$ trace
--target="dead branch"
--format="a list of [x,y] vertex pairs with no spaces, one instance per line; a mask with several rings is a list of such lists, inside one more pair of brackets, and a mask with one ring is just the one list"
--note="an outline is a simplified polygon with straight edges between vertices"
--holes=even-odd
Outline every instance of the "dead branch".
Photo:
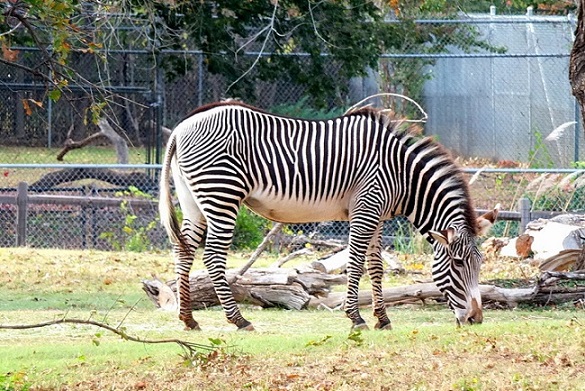
[[568,272],[564,272],[544,271],[538,280],[537,285],[540,288],[553,285],[560,281],[564,280],[581,281],[585,281],[585,271]]
[[97,321],[71,318],[64,318],[35,324],[25,325],[0,325],[0,329],[24,330],[29,329],[44,327],[60,324],[83,324],[96,326],[107,330],[121,337],[122,339],[134,342],[149,344],[175,343],[188,353],[192,354],[199,350],[211,351],[216,349],[214,346],[195,343],[178,339],[169,339],[151,340],[129,335],[123,329],[115,328],[103,323]]
[[50,172],[44,175],[37,181],[30,185],[30,188],[38,188],[45,189],[52,188],[64,183],[69,183],[85,179],[93,179],[109,183],[115,186],[126,188],[130,186],[134,186],[139,189],[146,192],[150,191],[156,187],[156,183],[147,174],[140,172],[122,172],[108,169],[94,168],[73,168],[71,169],[66,169]]
[[[261,58],[265,50],[267,44],[270,38],[275,31],[276,33],[275,26],[276,14],[278,7],[278,1],[274,2],[274,7],[271,19],[270,18],[269,24],[258,32],[255,37],[243,46],[247,46],[250,42],[255,41],[256,37],[258,37],[265,31],[267,31],[266,36],[264,40],[261,48],[257,56],[250,67],[243,73],[234,81],[227,87],[226,92],[227,92],[236,84],[250,73],[254,69]],[[240,49],[235,52],[237,53]]]
[[279,268],[283,266],[283,265],[293,259],[303,255],[309,255],[313,254],[313,251],[307,248],[303,248],[301,249],[293,252],[285,256],[280,258],[274,263],[269,267],[274,268]]
[[330,239],[332,240],[325,240],[315,239],[305,235],[296,235],[295,236],[288,246],[289,249],[296,249],[300,247],[304,247],[309,244],[314,247],[326,247],[331,248],[332,253],[338,252],[344,249],[348,245],[344,242],[339,240]]
[[101,118],[98,122],[99,132],[93,134],[80,141],[75,141],[69,138],[65,141],[64,146],[57,156],[57,161],[62,161],[64,157],[69,151],[82,148],[86,146],[95,140],[104,137],[108,138],[114,146],[116,150],[118,160],[118,164],[128,164],[129,160],[129,155],[128,146],[125,140],[116,132],[105,118]]
[[238,271],[235,277],[236,279],[243,275],[253,264],[261,254],[266,248],[272,239],[282,230],[283,224],[281,223],[275,223],[274,225],[267,235],[266,235],[261,243],[254,252],[251,256],[247,263]]
[[64,143],[63,149],[59,153],[56,159],[62,162],[64,157],[69,151],[82,148],[86,146],[95,140],[106,136],[102,132],[98,132],[91,135],[80,141],[75,141],[70,138],[67,138]]

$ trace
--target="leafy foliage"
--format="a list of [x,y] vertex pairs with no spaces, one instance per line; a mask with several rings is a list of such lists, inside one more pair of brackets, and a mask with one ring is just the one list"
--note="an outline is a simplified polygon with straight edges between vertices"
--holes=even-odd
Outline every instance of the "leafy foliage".
[[[123,201],[120,205],[120,211],[124,219],[119,233],[108,231],[100,233],[99,238],[105,240],[117,251],[144,252],[152,249],[152,243],[147,234],[158,225],[158,220],[156,219],[149,222],[145,225],[139,221],[139,217],[130,207],[127,201]],[[153,199],[151,196],[130,185],[129,190],[122,192],[116,194],[119,196],[131,196],[135,198]]]
[[[303,86],[310,105],[319,108],[345,105],[348,86],[334,81],[366,75],[368,69],[378,69],[380,54],[403,52],[406,47],[421,53],[437,53],[449,51],[449,44],[467,52],[479,49],[496,50],[481,40],[476,29],[460,24],[441,26],[427,24],[415,25],[413,19],[431,17],[452,18],[463,8],[470,6],[470,1],[453,3],[440,0],[416,1],[365,2],[360,0],[327,1],[319,2],[300,0],[277,1],[251,0],[244,2],[234,0],[163,2],[146,2],[137,0],[94,2],[80,2],[73,0],[33,0],[26,2],[5,2],[0,17],[0,41],[5,49],[2,61],[25,70],[49,85],[47,96],[55,101],[71,92],[68,86],[93,84],[99,94],[87,93],[101,102],[108,99],[107,76],[97,82],[88,80],[80,69],[71,68],[73,56],[89,55],[94,57],[99,74],[108,75],[107,57],[101,49],[147,49],[155,55],[160,49],[199,50],[204,53],[207,72],[221,76],[227,84],[226,96],[240,97],[253,102],[258,81],[287,81]],[[386,90],[401,92],[416,99],[428,74],[412,79],[431,60],[403,59],[386,70]],[[14,45],[38,47],[43,55],[34,67],[24,66],[17,53],[13,58],[7,55]],[[162,64],[169,80],[184,73],[193,65],[178,57],[168,56]],[[105,107],[95,105],[87,120],[94,120]]]
[[309,104],[307,96],[300,99],[300,100],[293,104],[275,106],[270,110],[272,113],[284,115],[292,117],[308,119],[330,119],[342,115],[345,111],[341,108],[334,108],[330,110],[312,108]]
[[18,372],[14,373],[0,374],[0,389],[7,391],[26,391],[31,389],[31,383],[27,379],[26,373],[22,372]]
[[261,243],[264,237],[265,231],[268,226],[269,222],[260,216],[255,214],[245,207],[242,207],[240,210],[236,219],[236,224],[234,232],[234,236],[232,244],[232,248],[237,249],[254,249]]

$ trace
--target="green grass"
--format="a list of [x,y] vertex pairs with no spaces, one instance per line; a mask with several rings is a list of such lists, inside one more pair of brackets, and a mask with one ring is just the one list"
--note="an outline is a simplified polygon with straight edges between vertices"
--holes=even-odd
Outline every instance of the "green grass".
[[[157,310],[141,291],[140,281],[154,273],[164,280],[173,276],[173,266],[169,254],[19,249],[0,249],[0,325],[32,324],[58,319],[92,319],[115,327],[122,326],[129,335],[148,339],[175,338],[208,345],[214,340],[225,341],[214,354],[203,351],[188,360],[176,343],[155,345],[131,342],[95,326],[63,324],[25,330],[0,329],[0,390],[53,389],[101,390],[105,389],[242,390],[530,390],[583,390],[585,383],[585,312],[573,307],[540,309],[528,308],[505,311],[486,310],[484,325],[456,328],[452,313],[441,305],[434,304],[391,307],[389,313],[395,328],[391,331],[367,331],[350,337],[350,323],[341,311],[305,311],[263,310],[248,306],[242,308],[243,314],[254,323],[256,332],[239,332],[225,320],[223,312],[218,307],[193,314],[201,324],[202,332],[184,331],[175,314]],[[503,262],[487,269],[487,274],[514,276],[512,266]],[[421,260],[407,254],[402,260],[409,269],[419,271]],[[247,254],[231,254],[230,265],[235,268],[245,262]],[[386,284],[404,284],[413,278],[394,276]],[[371,309],[361,311],[370,325],[374,323]],[[267,266],[273,262],[272,257],[262,257],[258,266]]]
[[[209,338],[225,340],[225,347],[217,357],[207,357],[195,367],[180,357],[181,350],[173,344],[163,346],[133,343],[105,333],[97,339],[95,327],[62,325],[33,330],[0,332],[0,373],[23,373],[31,384],[51,389],[67,384],[74,388],[81,381],[87,389],[130,388],[146,378],[152,389],[166,389],[165,382],[172,381],[176,389],[277,389],[287,383],[293,389],[318,389],[320,384],[329,384],[330,389],[380,389],[384,386],[400,389],[579,389],[585,379],[585,341],[583,325],[573,320],[575,313],[560,311],[526,312],[487,311],[487,323],[476,327],[455,328],[449,311],[434,309],[392,309],[390,313],[396,329],[386,332],[368,331],[353,339],[348,338],[348,322],[339,312],[307,311],[246,310],[259,331],[252,333],[239,333],[226,324],[221,311],[212,310],[196,312],[204,332],[183,332],[172,314],[144,310],[127,313],[119,311],[94,314],[93,319],[105,320],[115,326],[122,317],[128,333],[149,338],[178,338],[206,344]],[[63,316],[62,312],[47,312],[2,313],[2,323],[21,323],[23,314],[30,323]],[[87,317],[87,313],[72,311],[68,317]]]
[[[59,163],[94,164],[115,164],[117,160],[115,149],[110,146],[89,146],[79,149],[73,150],[67,153],[62,162],[57,161],[56,158],[62,148],[52,148],[14,147],[0,146],[0,162],[4,163],[25,164],[55,164]],[[131,164],[140,164],[145,162],[145,149],[141,147],[139,148],[129,148],[129,156]]]
[[[56,160],[56,158],[62,148],[43,148],[21,147],[12,147],[0,146],[0,163],[21,164],[117,164],[117,159],[115,149],[109,146],[88,146],[81,149],[73,150],[68,153],[61,162]],[[0,177],[2,177],[2,187],[16,187],[19,182],[26,182],[30,184],[38,180],[42,175],[55,170],[51,169],[8,169],[2,168],[0,172]],[[146,162],[145,148],[129,148],[129,163],[134,164],[142,164]]]

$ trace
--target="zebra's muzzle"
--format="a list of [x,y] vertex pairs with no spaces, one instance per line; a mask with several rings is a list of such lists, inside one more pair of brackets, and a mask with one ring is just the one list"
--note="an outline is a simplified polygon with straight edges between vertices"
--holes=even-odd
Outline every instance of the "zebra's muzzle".
[[483,314],[482,309],[478,302],[474,297],[471,301],[471,309],[467,315],[465,319],[467,323],[472,324],[481,324],[483,321]]
[[459,327],[466,324],[481,324],[483,321],[483,314],[482,309],[477,300],[474,297],[471,301],[471,309],[466,313],[462,313],[456,310],[456,318],[457,326]]

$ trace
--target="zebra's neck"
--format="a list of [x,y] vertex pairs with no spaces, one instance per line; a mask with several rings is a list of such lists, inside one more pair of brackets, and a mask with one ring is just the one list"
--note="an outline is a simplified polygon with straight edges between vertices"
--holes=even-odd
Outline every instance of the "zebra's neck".
[[460,170],[445,150],[428,138],[416,140],[411,138],[404,141],[401,155],[403,160],[403,167],[400,180],[403,184],[402,189],[401,211],[411,222],[418,231],[426,237],[429,230],[442,230],[450,226],[467,226],[474,232],[474,215],[470,200],[468,188]]

